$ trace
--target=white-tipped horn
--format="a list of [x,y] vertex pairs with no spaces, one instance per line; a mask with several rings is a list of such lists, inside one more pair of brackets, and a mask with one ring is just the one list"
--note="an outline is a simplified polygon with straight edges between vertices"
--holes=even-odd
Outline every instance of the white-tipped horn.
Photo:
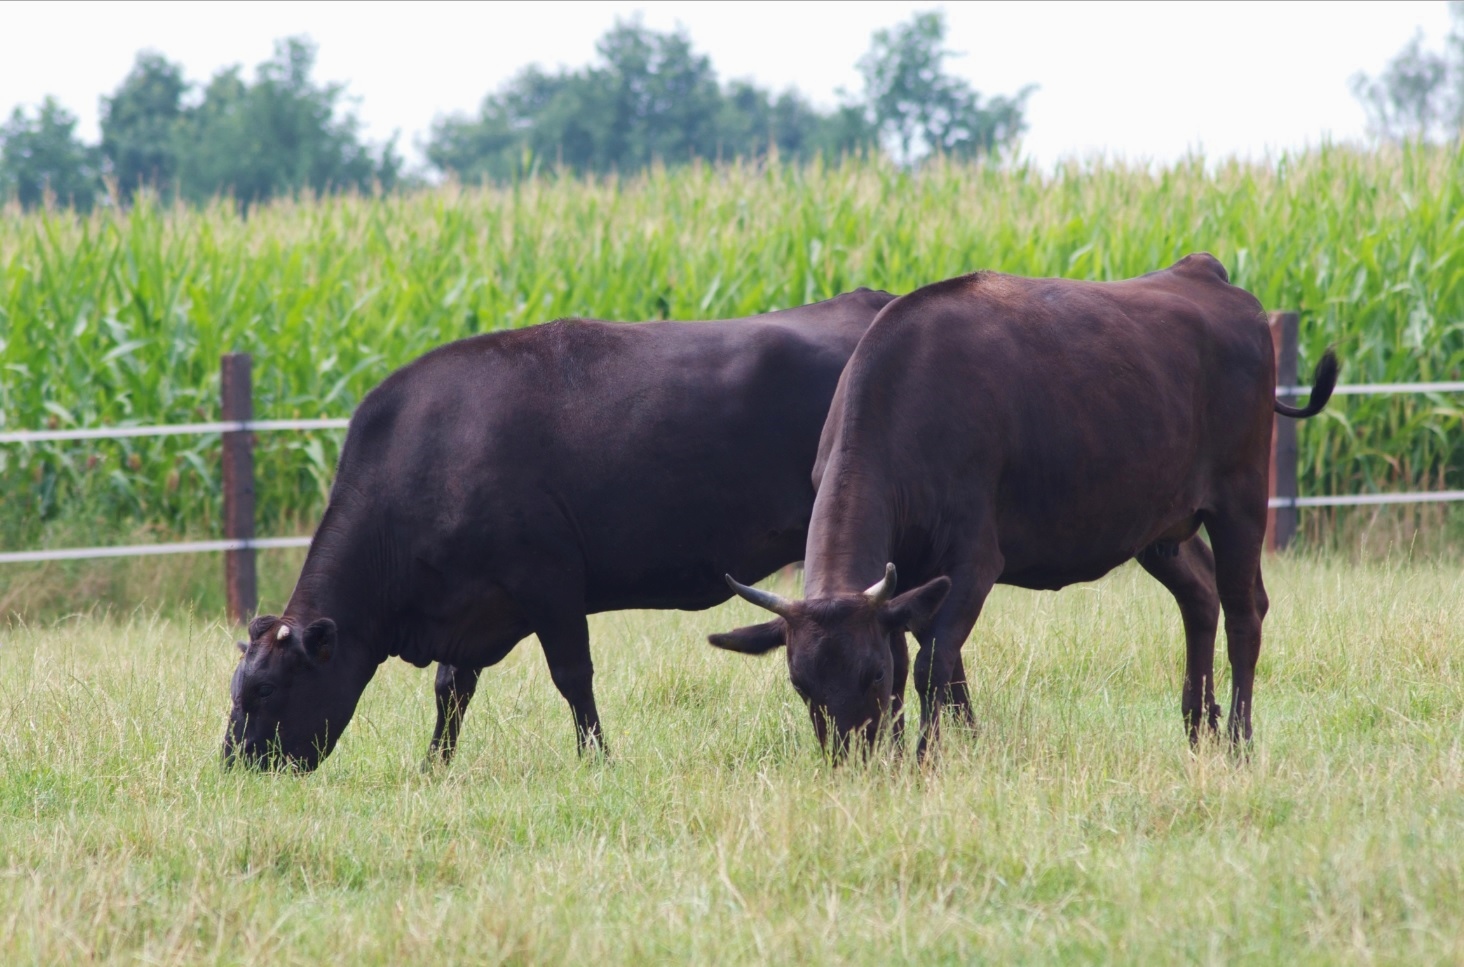
[[751,603],[782,617],[786,617],[793,607],[793,603],[771,592],[764,591],[743,585],[739,583],[729,575],[725,575],[725,579],[734,592]]
[[278,641],[282,641],[289,637],[291,631],[290,626],[286,623],[282,623],[279,627],[276,636]]
[[879,605],[885,602],[894,592],[897,578],[896,569],[894,563],[887,563],[884,576],[881,580],[866,590],[863,594],[875,605]]

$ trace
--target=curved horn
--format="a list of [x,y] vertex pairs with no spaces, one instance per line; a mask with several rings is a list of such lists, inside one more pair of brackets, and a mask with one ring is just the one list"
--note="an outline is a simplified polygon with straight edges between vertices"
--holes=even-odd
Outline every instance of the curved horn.
[[884,576],[881,581],[867,589],[864,593],[871,603],[877,606],[888,600],[895,590],[897,577],[895,565],[887,563]]
[[277,641],[282,641],[289,637],[291,633],[291,629],[288,623],[282,623],[279,626],[276,636]]
[[729,575],[724,575],[729,587],[739,596],[751,603],[782,617],[786,617],[793,607],[793,603],[773,593],[742,585]]

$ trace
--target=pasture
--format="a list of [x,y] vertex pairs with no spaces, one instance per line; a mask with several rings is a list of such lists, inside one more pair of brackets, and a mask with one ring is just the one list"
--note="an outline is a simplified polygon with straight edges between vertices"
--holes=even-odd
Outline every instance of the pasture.
[[949,727],[935,768],[883,761],[832,770],[822,759],[779,655],[759,660],[712,650],[703,636],[761,616],[741,601],[701,614],[629,612],[592,618],[599,699],[614,757],[577,760],[569,714],[532,639],[484,677],[454,766],[425,775],[418,770],[431,726],[430,674],[393,661],[378,673],[335,755],[308,779],[224,772],[218,767],[235,633],[211,615],[85,614],[39,626],[14,621],[0,633],[0,961],[407,962],[777,963],[978,962],[1432,963],[1464,961],[1464,574],[1452,563],[1361,562],[1301,556],[1267,562],[1272,608],[1258,674],[1255,751],[1244,763],[1213,743],[1192,754],[1183,742],[1178,703],[1183,654],[1179,618],[1170,598],[1132,564],[1100,582],[1051,595],[998,587],[966,652],[980,724],[976,734]]

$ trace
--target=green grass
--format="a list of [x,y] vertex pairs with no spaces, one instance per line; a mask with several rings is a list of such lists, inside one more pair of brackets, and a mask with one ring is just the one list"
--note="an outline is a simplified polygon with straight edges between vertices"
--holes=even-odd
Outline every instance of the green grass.
[[826,963],[949,962],[1460,963],[1464,954],[1464,576],[1456,566],[1293,559],[1268,564],[1272,609],[1259,673],[1254,757],[1239,764],[1218,746],[1187,751],[1177,710],[1182,651],[1177,611],[1160,588],[1131,565],[1102,582],[1052,595],[998,588],[967,652],[981,727],[976,735],[952,728],[935,769],[903,764],[831,769],[820,759],[779,657],[754,660],[711,650],[702,635],[758,616],[740,602],[706,614],[626,613],[595,618],[598,693],[615,757],[608,763],[576,759],[570,720],[532,640],[484,678],[454,767],[428,776],[417,771],[431,725],[430,674],[393,662],[377,677],[335,755],[309,779],[224,773],[217,767],[234,633],[214,620],[132,615],[12,626],[0,636],[0,962],[567,962]]
[[[1300,310],[1304,373],[1328,343],[1336,343],[1349,382],[1441,380],[1464,377],[1464,149],[1325,149],[1264,164],[1183,162],[1161,170],[1107,163],[1058,171],[938,163],[911,175],[874,160],[805,167],[697,166],[594,182],[542,177],[509,188],[443,188],[382,198],[336,197],[261,205],[245,219],[227,202],[199,210],[142,203],[130,211],[5,213],[0,220],[0,422],[8,429],[216,419],[219,355],[241,349],[256,355],[256,413],[263,418],[342,416],[387,373],[438,343],[574,314],[626,320],[736,316],[817,300],[862,284],[899,291],[977,269],[1095,279],[1125,278],[1163,267],[1190,251],[1211,250],[1268,308]],[[216,534],[220,518],[216,436],[0,448],[0,547],[57,546],[81,523],[98,543],[144,525],[199,536]],[[1303,493],[1460,486],[1464,442],[1457,396],[1342,398],[1300,431]],[[272,531],[319,518],[340,434],[263,434],[258,462],[260,517]]]

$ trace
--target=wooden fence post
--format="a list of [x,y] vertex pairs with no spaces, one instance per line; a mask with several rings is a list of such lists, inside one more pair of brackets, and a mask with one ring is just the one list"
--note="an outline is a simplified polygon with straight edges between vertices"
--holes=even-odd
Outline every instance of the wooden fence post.
[[[1296,497],[1298,493],[1297,478],[1298,457],[1297,444],[1297,421],[1273,415],[1273,426],[1270,467],[1270,497]],[[1276,362],[1277,386],[1296,386],[1298,377],[1298,314],[1294,312],[1273,312],[1268,315]],[[1281,507],[1268,510],[1266,549],[1273,552],[1284,550],[1294,538],[1298,524],[1298,513],[1296,507]],[[1279,397],[1285,403],[1295,403],[1295,395],[1282,393]]]
[[[254,535],[255,486],[253,464],[253,433],[248,431],[224,432],[222,454],[224,525],[225,539],[253,541]],[[225,552],[226,588],[228,612],[237,623],[247,623],[256,611],[258,602],[255,552],[253,546]],[[252,419],[252,401],[251,356],[246,353],[232,353],[221,356],[221,388],[222,420],[227,421],[248,421]]]

